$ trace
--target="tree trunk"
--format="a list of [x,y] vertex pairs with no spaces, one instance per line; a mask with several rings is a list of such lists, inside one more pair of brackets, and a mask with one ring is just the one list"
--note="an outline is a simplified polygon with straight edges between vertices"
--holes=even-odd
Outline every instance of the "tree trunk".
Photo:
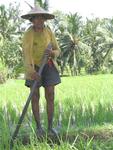
[[74,49],[74,59],[73,70],[73,74],[74,76],[77,75],[77,64],[76,53]]

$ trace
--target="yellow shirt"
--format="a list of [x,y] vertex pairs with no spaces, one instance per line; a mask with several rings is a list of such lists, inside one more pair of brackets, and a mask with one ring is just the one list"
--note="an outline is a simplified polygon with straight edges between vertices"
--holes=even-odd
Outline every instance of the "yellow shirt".
[[47,47],[49,43],[51,43],[53,48],[53,49],[58,50],[59,48],[59,47],[53,33],[52,33],[46,26],[42,32],[35,32],[34,30],[34,34],[33,47],[33,58],[34,64],[40,65],[42,57],[43,57],[45,50]]
[[53,33],[48,27],[44,27],[43,32],[36,32],[34,31],[32,25],[25,33],[23,39],[23,43],[22,48],[23,46],[24,57],[25,71],[26,79],[31,79],[31,74],[35,71],[34,68],[34,64],[40,65],[41,60],[46,48],[47,48],[48,44],[51,43],[52,45],[52,49],[54,52],[55,53],[55,57],[53,58],[53,62],[55,65],[57,69],[58,69],[56,61],[56,59],[59,55],[60,53],[60,49],[58,45],[57,41],[54,34]]

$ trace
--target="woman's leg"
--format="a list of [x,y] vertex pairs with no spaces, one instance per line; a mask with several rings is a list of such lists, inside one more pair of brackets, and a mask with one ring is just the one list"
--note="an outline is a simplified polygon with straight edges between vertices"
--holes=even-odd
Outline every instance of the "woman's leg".
[[45,87],[45,96],[47,103],[47,109],[48,123],[48,130],[52,129],[53,122],[54,108],[54,85],[52,86]]
[[39,88],[36,88],[34,91],[32,98],[31,105],[32,103],[32,110],[36,123],[38,129],[41,128],[40,119],[39,106],[39,101],[40,97]]

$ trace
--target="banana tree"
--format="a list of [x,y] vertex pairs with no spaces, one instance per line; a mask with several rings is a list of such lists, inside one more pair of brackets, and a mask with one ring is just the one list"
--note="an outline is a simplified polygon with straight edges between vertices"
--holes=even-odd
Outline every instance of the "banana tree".
[[4,39],[6,39],[6,38],[10,40],[12,40],[12,36],[13,38],[16,34],[18,37],[22,31],[21,32],[21,28],[20,24],[21,25],[23,21],[22,20],[19,16],[18,14],[20,14],[20,12],[19,5],[16,5],[10,4],[8,8],[7,8],[3,5],[0,6],[0,16],[1,14],[0,21],[0,32]]
[[8,8],[7,8],[3,5],[0,6],[0,15],[1,13],[0,22],[0,58],[2,62],[9,70],[8,74],[12,77],[16,71],[16,69],[19,69],[22,63],[22,52],[20,47],[21,43],[20,40],[22,33],[21,26],[23,22],[23,21],[19,16],[18,14],[20,13],[19,5],[16,5],[10,4]]

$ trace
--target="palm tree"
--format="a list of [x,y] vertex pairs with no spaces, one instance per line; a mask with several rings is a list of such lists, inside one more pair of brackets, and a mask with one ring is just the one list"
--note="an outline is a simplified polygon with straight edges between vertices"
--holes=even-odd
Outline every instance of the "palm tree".
[[71,14],[67,15],[67,27],[66,32],[62,35],[61,36],[60,40],[62,52],[61,53],[62,61],[61,65],[62,63],[62,73],[63,71],[67,64],[68,66],[69,64],[70,71],[71,69],[71,74],[74,75],[78,75],[80,72],[81,66],[82,68],[81,64],[84,65],[82,64],[84,63],[80,63],[82,59],[82,57],[81,57],[83,52],[81,47],[83,47],[86,45],[84,44],[83,44],[81,39],[82,35],[82,25],[81,16],[79,16],[76,12],[75,14]]
[[102,26],[103,28],[103,35],[105,38],[105,43],[103,45],[104,52],[102,64],[102,67],[107,66],[107,68],[112,65],[112,69],[113,67],[113,19],[103,19],[102,23],[103,22]]
[[49,0],[45,0],[43,3],[43,0],[34,0],[34,5],[37,5],[37,2],[39,6],[40,4],[40,7],[44,8],[46,10],[50,9],[49,8]]
[[[106,60],[111,53],[112,52],[113,42],[113,33],[111,32],[111,28],[113,28],[111,23],[108,23],[108,21],[109,20],[92,19],[94,20],[87,20],[87,22],[85,26],[84,27],[84,42],[91,47],[91,50],[90,59],[92,63],[90,63],[88,67],[90,69],[88,69],[91,74],[91,72],[100,71],[104,65]],[[108,24],[111,26],[112,27],[108,27]],[[107,28],[106,26],[107,24]]]

